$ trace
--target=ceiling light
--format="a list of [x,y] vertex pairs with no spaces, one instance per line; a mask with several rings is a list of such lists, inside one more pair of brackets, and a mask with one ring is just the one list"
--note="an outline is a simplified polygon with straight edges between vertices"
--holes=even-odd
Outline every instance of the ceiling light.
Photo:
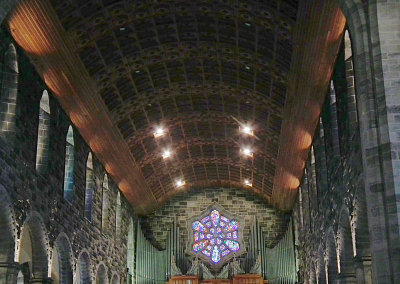
[[239,128],[242,133],[252,136],[254,136],[254,131],[251,126],[247,125],[243,125],[245,126],[242,126]]
[[251,187],[252,187],[252,183],[249,179],[245,179],[244,182],[245,185]]
[[169,150],[164,150],[164,152],[162,154],[163,159],[167,159],[167,158],[171,157],[171,151]]
[[184,186],[186,183],[184,180],[180,179],[178,180],[177,180],[175,184],[177,188]]
[[241,149],[241,151],[244,155],[249,157],[253,157],[253,152],[249,147],[245,147]]
[[140,70],[136,70],[135,73],[138,74],[140,73]]
[[247,70],[250,70],[250,67],[249,66],[245,66],[246,71]]
[[251,26],[251,24],[247,22],[245,22],[246,27],[247,26]]
[[155,132],[153,134],[155,138],[161,137],[161,136],[165,135],[165,130],[161,127],[157,127],[155,130]]
[[120,27],[119,31],[120,30],[121,31],[125,31],[126,28],[124,27]]

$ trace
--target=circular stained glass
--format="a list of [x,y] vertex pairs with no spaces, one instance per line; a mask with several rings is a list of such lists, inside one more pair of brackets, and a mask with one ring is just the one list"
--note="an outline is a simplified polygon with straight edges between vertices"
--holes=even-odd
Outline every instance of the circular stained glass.
[[238,240],[239,236],[238,232],[239,230],[239,223],[224,216],[216,209],[212,209],[208,215],[199,220],[194,221],[192,224],[193,236],[193,243],[192,248],[193,252],[202,254],[206,257],[210,259],[212,263],[219,264],[223,258],[227,257],[227,256],[240,250],[240,245]]

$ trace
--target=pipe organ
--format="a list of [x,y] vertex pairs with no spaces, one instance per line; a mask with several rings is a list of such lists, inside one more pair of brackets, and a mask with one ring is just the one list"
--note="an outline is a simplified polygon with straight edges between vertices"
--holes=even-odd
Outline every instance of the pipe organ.
[[[256,266],[258,271],[246,275],[253,277],[258,274],[269,283],[274,284],[291,284],[297,282],[296,263],[294,240],[293,220],[289,222],[287,231],[282,239],[274,248],[268,249],[265,244],[266,236],[263,232],[262,228],[255,218],[250,230],[250,238],[245,257],[241,259],[241,265],[247,274]],[[171,264],[174,257],[177,267],[185,274],[190,266],[188,258],[185,254],[185,245],[184,241],[181,237],[179,228],[174,220],[169,229],[167,238],[166,249],[162,251],[157,250],[145,237],[143,233],[139,222],[137,222],[136,230],[135,251],[135,258],[134,278],[128,282],[129,284],[136,283],[140,284],[155,283],[164,283],[172,278],[179,282],[180,276],[174,278]],[[245,275],[238,275],[235,279],[246,277]],[[194,276],[181,276],[183,277],[196,277]],[[260,265],[256,265],[258,259]]]
[[261,275],[267,280],[267,260],[266,256],[267,254],[267,249],[265,245],[265,236],[260,225],[259,224],[256,218],[255,218],[253,223],[250,229],[250,238],[249,245],[246,256],[244,261],[244,265],[245,271],[251,271],[257,260],[258,256],[262,257],[261,258]]
[[164,283],[166,278],[166,251],[160,251],[155,248],[145,237],[142,231],[140,225],[139,221],[137,226],[136,245],[136,283],[144,284],[157,283]]

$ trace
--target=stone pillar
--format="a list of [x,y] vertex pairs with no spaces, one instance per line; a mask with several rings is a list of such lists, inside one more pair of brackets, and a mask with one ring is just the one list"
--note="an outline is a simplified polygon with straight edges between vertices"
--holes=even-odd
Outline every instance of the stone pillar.
[[357,284],[372,284],[372,262],[371,257],[356,257],[355,260],[355,268],[356,272]]
[[19,264],[15,262],[8,263],[6,262],[4,263],[0,263],[0,283],[16,283],[19,269]]
[[30,279],[29,283],[33,283],[37,284],[41,283],[42,284],[50,284],[54,281],[49,277],[45,277],[47,278],[34,278]]

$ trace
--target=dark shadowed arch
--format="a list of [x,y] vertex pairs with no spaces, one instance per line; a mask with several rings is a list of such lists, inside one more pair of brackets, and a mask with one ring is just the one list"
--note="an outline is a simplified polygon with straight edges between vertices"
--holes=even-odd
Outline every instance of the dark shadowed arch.
[[111,281],[111,284],[120,284],[120,279],[118,275],[116,274],[114,274]]
[[77,280],[77,284],[90,284],[91,282],[91,275],[90,270],[91,268],[90,259],[89,255],[87,251],[82,251],[79,256],[78,258],[77,265],[77,271],[76,276]]
[[54,284],[60,283],[61,284],[72,284],[73,282],[72,259],[72,252],[70,242],[66,234],[62,232],[57,238],[53,249],[52,256],[52,278]]
[[96,275],[96,284],[108,284],[107,269],[103,262],[99,264]]

